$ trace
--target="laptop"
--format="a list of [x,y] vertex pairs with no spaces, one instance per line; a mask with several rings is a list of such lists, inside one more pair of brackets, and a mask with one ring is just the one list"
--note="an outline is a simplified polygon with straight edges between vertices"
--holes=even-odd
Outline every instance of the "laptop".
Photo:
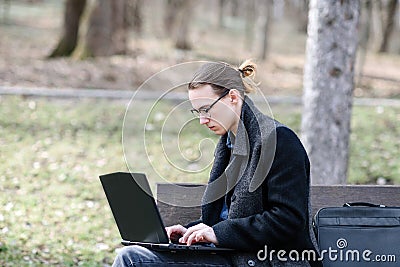
[[210,243],[196,244],[191,245],[172,243],[169,239],[164,226],[163,222],[152,194],[145,174],[141,173],[133,173],[118,172],[110,174],[101,175],[100,179],[113,215],[119,230],[122,240],[122,245],[139,245],[148,248],[159,250],[169,250],[173,251],[182,250],[187,250],[208,251],[212,253],[233,251],[233,249],[217,247]]

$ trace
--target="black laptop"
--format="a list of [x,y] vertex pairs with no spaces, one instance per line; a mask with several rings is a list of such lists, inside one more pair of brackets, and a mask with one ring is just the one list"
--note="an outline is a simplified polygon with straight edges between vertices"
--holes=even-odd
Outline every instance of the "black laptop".
[[189,246],[185,244],[178,244],[170,242],[154,199],[153,197],[145,174],[139,173],[130,173],[119,172],[99,176],[121,236],[123,245],[138,245],[152,249],[163,250],[192,250],[216,252],[224,252],[231,251],[234,249],[216,247],[212,244],[194,244]]

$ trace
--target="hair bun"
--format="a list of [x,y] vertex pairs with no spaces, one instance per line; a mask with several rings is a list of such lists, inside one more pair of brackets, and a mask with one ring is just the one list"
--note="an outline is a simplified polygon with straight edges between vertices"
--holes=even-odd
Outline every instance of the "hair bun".
[[246,60],[240,65],[238,69],[241,73],[243,78],[248,77],[254,78],[256,71],[257,67],[255,63],[250,60]]
[[259,84],[254,82],[255,73],[256,75],[257,66],[253,61],[248,59],[249,60],[245,60],[239,67],[238,70],[241,74],[243,84],[245,88],[245,93],[249,93],[253,92],[257,89]]

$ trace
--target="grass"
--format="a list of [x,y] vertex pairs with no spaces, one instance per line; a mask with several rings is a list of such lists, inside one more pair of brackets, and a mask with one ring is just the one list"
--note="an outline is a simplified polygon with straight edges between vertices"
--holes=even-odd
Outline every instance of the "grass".
[[[98,179],[99,174],[120,170],[127,171],[121,141],[122,124],[126,106],[126,102],[98,100],[53,100],[4,96],[0,100],[0,189],[2,193],[0,200],[0,266],[95,266],[111,264],[120,241],[117,229]],[[124,129],[124,141],[127,162],[132,171],[146,172],[154,183],[158,181],[206,182],[213,150],[217,137],[193,122],[181,127],[182,123],[188,119],[185,106],[171,112],[174,103],[168,102],[155,104],[145,101],[131,106]],[[400,148],[400,109],[383,107],[355,107],[352,121],[351,150],[349,183],[375,183],[380,176],[391,183],[400,184],[400,165],[398,161]],[[278,105],[271,107],[276,118],[299,132],[300,118],[300,107]],[[147,138],[143,143],[143,128]],[[144,123],[147,113],[149,119]],[[176,168],[187,170],[182,172]],[[177,147],[181,153],[176,153]]]
[[383,179],[390,184],[400,184],[400,126],[400,108],[391,108],[379,106],[374,108],[360,107],[356,108],[352,122],[353,132],[351,136],[351,151],[350,160],[349,181],[352,183],[374,183],[379,179]]
[[109,170],[124,169],[122,150],[120,145],[121,119],[125,108],[114,104],[109,107],[105,104],[84,101],[79,103],[58,101],[50,103],[44,100],[23,99],[11,97],[1,98],[1,114],[0,143],[1,147],[0,186],[2,192],[0,225],[2,230],[0,262],[1,266],[51,265],[66,266],[75,266],[81,263],[88,266],[100,265],[106,255],[110,257],[117,241],[117,236],[98,181],[97,175]]

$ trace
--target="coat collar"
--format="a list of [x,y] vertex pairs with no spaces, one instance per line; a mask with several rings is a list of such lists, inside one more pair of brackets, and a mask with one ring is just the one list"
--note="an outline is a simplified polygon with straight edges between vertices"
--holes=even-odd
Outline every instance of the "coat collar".
[[232,154],[234,155],[247,156],[248,154],[248,148],[249,148],[247,131],[246,130],[244,124],[242,120],[240,120],[239,123],[238,127],[237,134],[235,137],[235,141],[233,145]]
[[254,114],[259,112],[255,106],[252,100],[245,95],[241,112],[240,120],[239,120],[237,133],[235,137],[235,142],[233,146],[232,153],[233,155],[246,156],[249,154],[250,145],[249,144],[249,138],[248,131],[251,126],[256,126],[253,124],[258,124],[255,118]]

